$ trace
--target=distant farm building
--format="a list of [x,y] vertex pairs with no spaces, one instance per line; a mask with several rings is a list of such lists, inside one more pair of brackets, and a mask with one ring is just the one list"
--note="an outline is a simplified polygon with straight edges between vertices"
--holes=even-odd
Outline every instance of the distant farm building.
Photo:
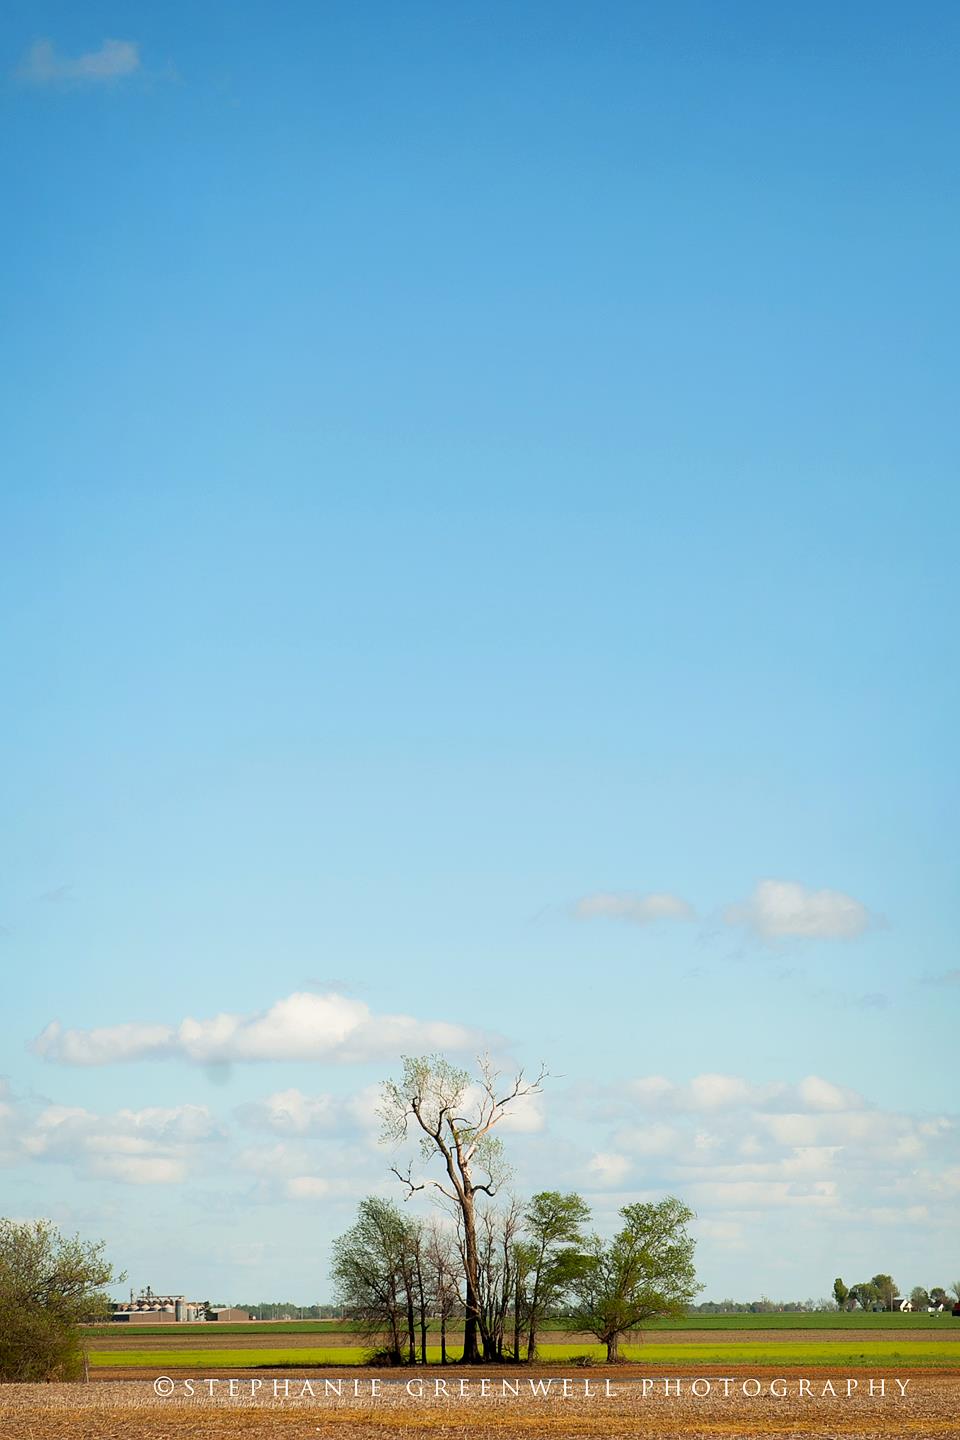
[[185,1295],[167,1294],[158,1294],[148,1286],[135,1298],[131,1289],[129,1301],[114,1304],[111,1321],[129,1324],[164,1324],[193,1323],[205,1320],[206,1314],[203,1302],[188,1300]]

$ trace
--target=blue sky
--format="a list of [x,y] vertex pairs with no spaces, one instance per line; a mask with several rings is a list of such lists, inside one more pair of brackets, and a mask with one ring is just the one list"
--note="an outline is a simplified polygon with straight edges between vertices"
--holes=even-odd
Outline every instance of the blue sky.
[[[696,1205],[706,1293],[801,1295],[884,1268],[905,1285],[948,1282],[959,1169],[952,1063],[957,1021],[956,752],[956,7],[537,3],[485,6],[16,4],[3,8],[2,296],[4,812],[0,849],[4,1210],[106,1237],[133,1282],[227,1298],[328,1296],[325,1242],[348,1224],[357,1195],[390,1182],[368,1123],[369,1087],[398,1067],[397,1014],[412,1046],[445,1037],[557,1075],[511,1143],[521,1192],[555,1184],[587,1191],[601,1227],[626,1199],[675,1189]],[[189,1047],[176,1026],[234,1016]]]

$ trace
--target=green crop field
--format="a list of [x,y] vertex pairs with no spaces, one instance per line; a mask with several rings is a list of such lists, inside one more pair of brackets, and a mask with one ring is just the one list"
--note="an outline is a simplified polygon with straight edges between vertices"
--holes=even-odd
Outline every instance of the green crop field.
[[[746,1363],[767,1366],[828,1366],[832,1368],[878,1368],[956,1365],[960,1352],[954,1344],[921,1341],[904,1344],[870,1339],[853,1345],[838,1341],[781,1343],[766,1341],[755,1344],[720,1341],[707,1345],[675,1345],[654,1343],[622,1346],[622,1358],[654,1368],[672,1364],[736,1365]],[[280,1348],[195,1350],[184,1347],[171,1350],[92,1350],[89,1355],[91,1367],[147,1368],[158,1373],[175,1369],[209,1370],[252,1368],[305,1368],[313,1366],[356,1366],[369,1359],[369,1349],[349,1347],[285,1350]],[[604,1363],[605,1349],[598,1345],[547,1345],[540,1347],[540,1363],[562,1365],[588,1356],[594,1363]],[[428,1347],[428,1361],[440,1363],[440,1348]]]
[[824,1312],[688,1316],[679,1320],[653,1321],[648,1328],[652,1330],[771,1330],[775,1329],[798,1330],[837,1330],[930,1329],[948,1334],[955,1330],[960,1334],[960,1319],[954,1320],[950,1314],[930,1315],[925,1313],[875,1312]]
[[347,1347],[287,1350],[270,1348],[254,1349],[193,1350],[184,1347],[169,1351],[91,1350],[88,1358],[92,1368],[132,1368],[149,1369],[157,1373],[177,1369],[203,1370],[261,1368],[302,1368],[321,1365],[339,1366],[362,1365],[370,1353],[368,1348]]
[[[649,1366],[680,1363],[689,1364],[750,1364],[793,1367],[797,1366],[870,1367],[956,1365],[960,1359],[960,1350],[948,1343],[922,1342],[897,1343],[871,1340],[849,1344],[835,1341],[782,1343],[765,1341],[752,1344],[719,1340],[715,1343],[674,1345],[655,1343],[621,1346],[621,1355],[626,1359]],[[544,1363],[569,1362],[586,1353],[597,1363],[603,1363],[605,1349],[599,1345],[590,1347],[557,1345],[540,1347]]]

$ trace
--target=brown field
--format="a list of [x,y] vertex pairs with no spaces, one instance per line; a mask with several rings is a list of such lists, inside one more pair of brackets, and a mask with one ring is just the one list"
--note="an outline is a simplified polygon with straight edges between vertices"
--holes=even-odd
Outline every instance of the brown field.
[[[0,1386],[0,1435],[5,1440],[179,1440],[390,1440],[528,1440],[541,1436],[551,1440],[642,1440],[842,1440],[934,1440],[960,1436],[960,1372],[898,1372],[910,1380],[906,1399],[842,1393],[844,1376],[831,1376],[841,1396],[822,1398],[816,1392],[826,1376],[813,1379],[814,1398],[798,1398],[799,1371],[764,1371],[742,1366],[701,1370],[700,1375],[734,1375],[731,1398],[723,1398],[717,1379],[710,1397],[642,1395],[640,1385],[628,1383],[626,1367],[612,1374],[613,1395],[583,1395],[583,1376],[571,1376],[574,1392],[568,1397],[499,1397],[500,1376],[492,1376],[493,1396],[422,1400],[406,1395],[402,1384],[383,1382],[380,1398],[369,1396],[369,1371],[362,1382],[368,1392],[356,1398],[347,1394],[354,1377],[344,1381],[344,1398],[265,1399],[205,1397],[158,1399],[147,1381],[131,1381],[86,1385]],[[744,1397],[735,1392],[744,1377],[757,1376],[765,1389],[781,1374],[790,1390],[788,1397]],[[604,1371],[600,1368],[588,1377],[595,1392],[603,1392]],[[479,1388],[479,1375],[471,1374],[473,1391]],[[435,1375],[425,1376],[428,1392]],[[249,1386],[249,1372],[239,1386]]]
[[[261,1331],[252,1334],[216,1333],[216,1325],[198,1327],[171,1327],[171,1333],[158,1336],[137,1335],[137,1331],[118,1326],[119,1334],[99,1335],[89,1343],[92,1350],[167,1351],[184,1347],[191,1351],[281,1348],[285,1350],[305,1349],[372,1348],[377,1342],[359,1335],[340,1332],[325,1334],[302,1332],[279,1333],[274,1337]],[[910,1343],[948,1340],[960,1343],[959,1325],[955,1330],[892,1329],[874,1332],[851,1331],[840,1328],[815,1331],[809,1329],[687,1330],[647,1332],[653,1343],[676,1345],[760,1345],[766,1342],[808,1344],[812,1341],[850,1345],[858,1339]],[[552,1331],[541,1336],[541,1345],[581,1345],[586,1349],[597,1344],[595,1337],[584,1333]],[[462,1342],[462,1336],[455,1333],[447,1337],[452,1353]],[[625,1337],[626,1343],[637,1343],[644,1337],[638,1335]],[[430,1345],[438,1345],[439,1337],[431,1333]]]

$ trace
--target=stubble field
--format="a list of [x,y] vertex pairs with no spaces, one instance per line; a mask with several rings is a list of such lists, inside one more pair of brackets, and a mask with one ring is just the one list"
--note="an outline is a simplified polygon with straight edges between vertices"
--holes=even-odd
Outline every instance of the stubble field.
[[[894,1440],[894,1436],[928,1440],[960,1436],[960,1376],[956,1373],[915,1373],[909,1377],[906,1396],[892,1393],[868,1395],[866,1381],[848,1397],[840,1374],[831,1374],[837,1395],[821,1395],[823,1379],[809,1381],[812,1394],[799,1394],[800,1374],[726,1369],[728,1395],[715,1377],[709,1394],[692,1395],[693,1370],[681,1382],[683,1394],[665,1394],[661,1376],[650,1393],[621,1370],[611,1381],[612,1394],[604,1395],[603,1372],[591,1375],[592,1394],[584,1394],[582,1377],[571,1378],[569,1394],[500,1396],[500,1376],[491,1377],[492,1395],[431,1396],[432,1373],[423,1398],[406,1393],[405,1382],[384,1380],[379,1397],[348,1392],[340,1399],[313,1396],[251,1399],[250,1394],[157,1398],[149,1381],[132,1381],[70,1386],[7,1386],[0,1388],[0,1434],[7,1440],[194,1440],[383,1440],[431,1440],[442,1436],[449,1440],[523,1440],[536,1435],[558,1440],[592,1437],[614,1440],[648,1436],[653,1440],[738,1440]],[[741,1393],[743,1379],[749,1377],[748,1393],[759,1382],[762,1394]],[[788,1391],[785,1396],[769,1393],[774,1380]],[[469,1377],[474,1393],[479,1389],[479,1375]]]
[[[545,1333],[541,1363],[530,1367],[377,1371],[361,1364],[369,1350],[351,1329],[309,1324],[130,1329],[99,1327],[88,1332],[90,1385],[0,1386],[1,1440],[265,1440],[440,1440],[527,1440],[531,1437],[676,1440],[801,1440],[936,1440],[960,1436],[960,1324],[925,1325],[926,1317],[883,1317],[883,1325],[814,1325],[778,1316],[766,1325],[736,1323],[658,1328],[627,1338],[625,1364],[608,1370],[592,1337],[556,1330]],[[157,1396],[153,1382],[162,1374],[170,1395]],[[448,1386],[447,1395],[433,1393],[437,1382]],[[575,1357],[591,1357],[585,1369]],[[518,1389],[503,1393],[504,1380]]]

